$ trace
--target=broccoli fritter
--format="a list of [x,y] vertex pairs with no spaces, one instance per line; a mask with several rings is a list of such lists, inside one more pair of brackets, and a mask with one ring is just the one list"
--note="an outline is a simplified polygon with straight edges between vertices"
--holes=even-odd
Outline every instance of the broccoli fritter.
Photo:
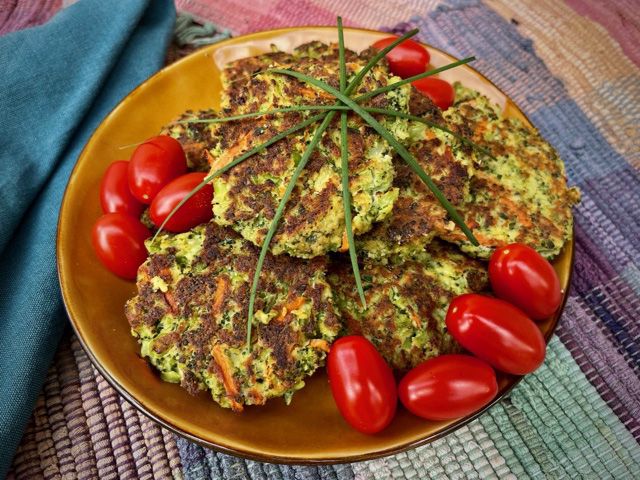
[[257,248],[233,232],[209,222],[183,234],[161,236],[154,243],[148,242],[149,257],[139,270],[137,282],[138,294],[127,303],[125,310],[134,335],[141,343],[141,355],[157,368],[164,380],[179,383],[192,394],[208,389],[216,403],[240,412],[244,405],[261,405],[271,398],[283,396],[289,401],[294,392],[304,386],[304,379],[324,363],[325,356],[340,327],[334,310],[331,290],[325,279],[325,259],[306,261],[284,256],[267,256],[261,273],[259,293],[256,299],[251,350],[246,343],[249,292],[259,252]]
[[449,303],[457,295],[485,290],[488,281],[486,267],[483,263],[465,256],[454,246],[436,240],[412,261],[399,264],[383,264],[365,261],[360,270],[365,291],[366,309],[362,307],[356,290],[350,265],[343,261],[332,262],[328,278],[334,293],[336,305],[342,316],[346,334],[360,334],[369,339],[392,367],[401,370],[407,370],[427,359],[443,354],[457,351],[459,347],[446,330],[445,317]]
[[571,209],[579,200],[580,195],[577,189],[568,187],[563,162],[551,145],[543,139],[536,130],[525,125],[518,119],[502,117],[497,107],[479,93],[456,84],[456,103],[444,113],[445,118],[461,132],[470,137],[474,142],[487,148],[496,159],[484,155],[471,180],[471,200],[461,211],[466,222],[480,243],[478,247],[471,245],[461,232],[450,223],[448,231],[440,237],[459,245],[464,252],[479,258],[488,258],[495,248],[514,242],[527,244],[548,258],[555,257],[572,234],[573,220]]
[[198,122],[186,123],[186,121],[211,119],[217,117],[216,111],[210,109],[195,112],[188,110],[174,121],[161,129],[161,134],[168,135],[179,141],[185,153],[189,169],[193,171],[199,171],[208,172],[210,168],[209,159],[207,152],[208,147],[217,141],[217,124],[197,123]]
[[[396,173],[393,185],[399,189],[398,198],[394,204],[391,216],[374,226],[371,231],[357,238],[356,242],[358,249],[365,257],[380,262],[409,260],[419,255],[434,237],[448,232],[449,218],[446,211],[421,179],[399,156],[394,156],[394,166]],[[474,169],[475,155],[469,146],[464,145],[457,139],[441,130],[415,122],[409,122],[408,136],[405,140],[407,148],[423,169],[433,180],[446,198],[457,208],[463,207],[470,199],[470,182]],[[413,115],[420,116],[436,124],[448,127],[439,108],[432,103],[430,99],[413,89],[410,100],[410,110]]]
[[[340,139],[337,115],[336,122],[328,128],[299,178],[272,243],[271,250],[274,254],[288,253],[293,256],[308,258],[346,248],[345,230],[340,173]],[[276,143],[214,180],[214,218],[219,225],[229,226],[256,245],[261,245],[291,176],[313,135],[316,124]],[[267,72],[253,75],[256,71],[266,69],[265,65],[289,68],[311,75],[337,87],[339,80],[338,50],[335,45],[327,46],[316,42],[298,48],[293,54],[272,54],[267,61],[255,57],[234,62],[223,72],[222,114],[226,116],[302,104],[327,105],[335,102],[331,95],[290,77]],[[384,220],[390,213],[397,196],[397,189],[393,187],[394,170],[391,147],[356,115],[349,114],[349,187],[352,199],[354,232],[358,235],[369,230],[374,223]],[[217,131],[219,142],[210,148],[211,157],[216,160],[213,169],[221,166],[307,117],[309,113],[293,112],[224,123]],[[382,63],[373,69],[365,78],[358,91],[365,92],[398,80]],[[408,86],[372,99],[368,104],[403,110],[408,110]],[[347,53],[347,69],[350,77],[365,64],[369,54]],[[381,119],[388,128],[398,130],[408,123],[401,119]]]

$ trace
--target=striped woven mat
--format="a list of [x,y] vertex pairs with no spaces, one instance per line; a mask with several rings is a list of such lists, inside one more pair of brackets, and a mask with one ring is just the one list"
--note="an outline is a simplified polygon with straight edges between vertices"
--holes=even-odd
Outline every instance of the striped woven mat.
[[[640,4],[631,0],[524,0],[520,1],[352,0],[281,0],[250,2],[243,0],[177,0],[179,10],[195,15],[202,23],[194,25],[186,15],[179,18],[175,45],[169,59],[229,35],[289,25],[333,24],[338,13],[351,25],[401,32],[418,26],[422,40],[458,56],[477,55],[475,66],[514,99],[565,160],[570,183],[581,187],[583,199],[576,209],[576,255],[574,283],[557,335],[552,339],[544,366],[529,376],[505,399],[472,423],[431,444],[398,455],[362,463],[320,467],[292,467],[247,461],[210,451],[171,434],[136,411],[108,385],[91,364],[71,332],[63,339],[8,478],[188,478],[260,479],[515,478],[640,478],[640,61]],[[3,0],[7,8],[0,9],[0,33],[40,23],[69,1],[42,0],[30,2]]]

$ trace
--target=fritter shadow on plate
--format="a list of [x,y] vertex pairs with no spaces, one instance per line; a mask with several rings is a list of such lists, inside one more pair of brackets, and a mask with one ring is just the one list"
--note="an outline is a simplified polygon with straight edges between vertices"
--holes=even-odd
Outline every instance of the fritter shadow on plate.
[[159,370],[164,380],[179,383],[191,393],[208,389],[215,402],[240,412],[244,405],[261,405],[271,398],[284,396],[287,403],[295,391],[304,386],[304,379],[322,365],[330,344],[338,333],[340,327],[334,310],[331,290],[325,279],[326,259],[306,261],[284,256],[267,256],[262,270],[259,292],[256,302],[251,351],[246,345],[249,291],[258,255],[258,249],[231,231],[210,223],[183,234],[162,236],[148,246],[151,255],[140,268],[137,281],[138,295],[128,301],[125,310],[134,335],[141,344],[141,355]]

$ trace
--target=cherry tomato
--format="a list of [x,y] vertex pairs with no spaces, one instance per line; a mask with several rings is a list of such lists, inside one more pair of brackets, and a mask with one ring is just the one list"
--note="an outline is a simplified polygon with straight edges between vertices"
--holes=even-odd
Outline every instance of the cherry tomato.
[[327,367],[332,394],[340,412],[347,422],[353,427],[363,433],[372,434],[379,432],[389,425],[395,414],[397,403],[397,396],[395,380],[391,369],[375,348],[371,342],[360,336],[348,336],[338,339],[332,346],[328,356]]
[[492,288],[496,296],[508,301],[521,309],[531,318],[535,320],[543,320],[552,315],[560,306],[562,299],[562,294],[559,279],[552,265],[535,250],[525,245],[515,243],[496,249],[492,256],[489,265],[489,276]]
[[446,110],[454,103],[455,93],[451,84],[439,78],[431,77],[427,77],[412,82],[413,85],[423,94],[430,98],[441,110]]
[[407,373],[400,382],[398,390],[400,401],[412,413],[426,419],[438,421],[463,417],[476,411],[490,402],[496,395],[498,388],[495,372],[488,364],[481,360],[467,355],[450,354],[441,356],[425,361]]
[[140,202],[131,194],[128,184],[128,167],[129,163],[126,161],[116,161],[109,166],[103,175],[100,186],[100,202],[104,213],[113,213],[117,212],[124,213],[137,217],[144,211],[144,205]]
[[94,249],[98,257],[105,267],[115,274],[127,280],[134,280],[139,266],[144,262],[147,256],[147,252],[144,242],[152,233],[137,218],[123,213],[108,213],[99,218],[94,225],[92,233],[92,241]]
[[128,181],[130,190],[134,197],[144,204],[150,204],[157,193],[169,182],[187,171],[187,166],[185,154],[179,142],[169,136],[161,135],[152,138],[137,147],[133,153],[129,162]]
[[[162,188],[151,204],[149,213],[152,221],[156,226],[160,227],[166,218],[182,199],[203,181],[207,174],[195,172],[183,175],[173,180]],[[207,184],[190,198],[170,219],[164,227],[167,231],[176,232],[184,232],[202,223],[209,221],[213,215],[212,207],[213,189],[211,185]]]
[[[407,78],[425,72],[430,60],[430,54],[423,46],[413,40],[407,39],[398,45],[385,55],[392,73],[403,78]],[[373,48],[379,51],[383,49],[396,40],[399,37],[389,37],[379,40],[373,44]]]
[[456,297],[451,303],[446,318],[446,323],[449,333],[466,349],[499,370],[509,373],[523,375],[531,372],[538,368],[544,360],[546,347],[544,339],[536,324],[516,307],[502,300],[477,294],[467,294]]

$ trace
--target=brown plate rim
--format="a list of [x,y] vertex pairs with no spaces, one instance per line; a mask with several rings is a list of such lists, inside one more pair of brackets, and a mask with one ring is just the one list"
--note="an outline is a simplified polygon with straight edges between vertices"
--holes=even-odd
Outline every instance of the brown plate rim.
[[[56,244],[56,266],[65,312],[80,344],[94,366],[111,386],[140,412],[170,431],[188,440],[210,449],[250,460],[289,465],[327,465],[357,462],[375,459],[403,452],[435,441],[451,433],[474,420],[503,399],[521,382],[524,376],[513,377],[507,388],[481,409],[468,416],[461,418],[435,434],[387,449],[352,456],[305,459],[296,457],[264,455],[207,441],[179,428],[152,412],[126,390],[102,365],[88,346],[69,310],[67,298],[67,291],[63,277],[61,262],[60,236],[62,219],[70,184],[78,167],[78,161],[76,161],[65,190],[61,203],[57,225]],[[567,288],[563,295],[561,306],[555,315],[551,326],[545,335],[547,345],[556,330],[568,299],[573,277],[575,250],[575,231],[573,229],[570,242],[571,248],[570,266],[567,282]],[[225,40],[204,48],[218,48],[225,43],[235,41],[245,36],[264,33],[281,34],[306,28],[321,29],[336,29],[336,27],[323,25],[308,25],[258,31]],[[199,49],[194,52],[159,70],[128,93],[104,118],[108,118],[124,101],[162,72],[183,62],[192,55],[201,54],[203,49]],[[467,64],[472,70],[506,97],[511,99],[506,93],[483,74]],[[386,33],[377,30],[345,27],[345,30],[374,33]],[[455,59],[452,55],[436,47],[420,42],[429,48]],[[93,132],[77,158],[82,157],[93,136]],[[512,102],[521,115],[531,124],[530,119],[516,104]]]

